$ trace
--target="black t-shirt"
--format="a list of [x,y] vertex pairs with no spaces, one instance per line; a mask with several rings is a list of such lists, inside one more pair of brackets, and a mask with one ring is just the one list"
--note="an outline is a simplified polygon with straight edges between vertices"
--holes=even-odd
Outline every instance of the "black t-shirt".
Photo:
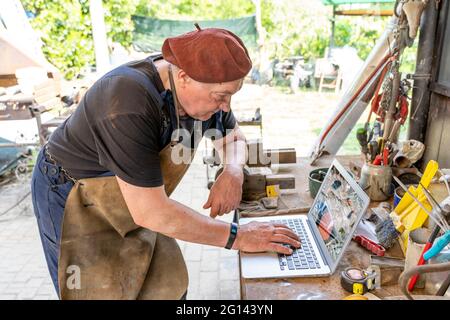
[[[110,172],[131,184],[143,187],[154,187],[164,185],[160,165],[159,152],[170,143],[172,133],[176,127],[175,109],[171,90],[165,90],[153,61],[161,56],[128,63],[113,70],[102,77],[88,90],[74,113],[52,133],[48,145],[49,151],[58,163],[73,177],[77,179],[100,176]],[[226,130],[234,128],[236,122],[233,113],[220,111],[206,121],[198,121],[188,117],[180,117],[180,126],[192,133],[195,128],[201,128],[202,137],[208,129],[220,130],[222,135],[226,135]],[[182,142],[194,148],[194,133],[191,141]]]

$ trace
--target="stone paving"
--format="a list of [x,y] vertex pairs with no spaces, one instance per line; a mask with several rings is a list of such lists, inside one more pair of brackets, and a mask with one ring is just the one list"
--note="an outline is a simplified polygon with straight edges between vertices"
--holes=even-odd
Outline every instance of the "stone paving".
[[[1,215],[30,192],[29,181],[15,182],[0,186],[0,300],[29,299],[57,299],[46,265],[40,242],[30,196],[25,197],[23,201],[6,214]],[[295,147],[299,155],[306,155],[317,135],[314,130],[322,127],[335,107],[337,97],[331,93],[320,94],[311,92],[307,93],[303,92],[288,95],[275,88],[246,85],[233,99],[232,105],[237,115],[251,115],[258,106],[263,116],[263,139],[265,148]],[[190,280],[187,299],[240,299],[238,264],[237,252],[219,248],[179,241],[188,268]],[[171,197],[207,216],[209,211],[201,209],[208,196],[206,185],[206,170],[202,160],[203,141],[192,165],[174,193]],[[244,131],[249,138],[258,137],[258,128],[244,127]],[[232,218],[231,214],[218,218],[229,222]],[[0,137],[4,134],[4,127],[0,127]]]

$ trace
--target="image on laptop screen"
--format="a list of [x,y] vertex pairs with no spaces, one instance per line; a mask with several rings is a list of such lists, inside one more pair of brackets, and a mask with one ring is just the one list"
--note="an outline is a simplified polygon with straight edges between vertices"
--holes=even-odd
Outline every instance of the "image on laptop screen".
[[353,235],[351,233],[360,212],[365,209],[363,201],[339,172],[335,166],[331,166],[329,174],[323,182],[321,190],[317,196],[314,206],[310,213],[310,217],[312,217],[317,227],[331,257],[334,261],[338,258],[347,239]]

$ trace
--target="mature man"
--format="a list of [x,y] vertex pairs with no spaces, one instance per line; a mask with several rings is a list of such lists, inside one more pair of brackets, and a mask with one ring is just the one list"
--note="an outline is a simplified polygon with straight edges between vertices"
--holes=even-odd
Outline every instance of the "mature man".
[[[293,251],[286,244],[296,247],[300,245],[298,237],[284,225],[265,223],[251,223],[240,227],[213,219],[236,208],[241,198],[245,157],[245,139],[240,131],[230,108],[231,97],[242,87],[243,79],[252,67],[246,47],[237,36],[226,30],[213,28],[201,29],[197,25],[197,30],[180,36],[166,39],[162,48],[162,55],[123,65],[103,76],[89,89],[75,112],[52,135],[48,143],[40,153],[33,173],[32,186],[33,203],[48,267],[56,289],[62,299],[178,299],[185,296],[188,282],[186,268],[175,239],[251,252],[272,251],[288,254]],[[212,188],[204,208],[210,208],[210,217],[204,216],[169,197],[187,169],[188,163],[178,161],[179,148],[193,156],[198,143],[194,130],[203,135],[212,129],[217,133],[214,144],[224,163],[224,169]],[[180,129],[191,134],[180,134]]]

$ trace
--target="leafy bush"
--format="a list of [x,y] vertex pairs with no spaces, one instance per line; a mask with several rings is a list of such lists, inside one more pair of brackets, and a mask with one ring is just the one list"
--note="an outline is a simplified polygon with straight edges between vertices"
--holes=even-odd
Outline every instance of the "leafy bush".
[[[95,64],[94,51],[92,37],[92,31],[89,8],[89,0],[21,0],[25,10],[35,17],[30,20],[32,26],[39,34],[43,43],[43,51],[49,61],[62,71],[67,79],[71,79],[87,66]],[[136,0],[111,0],[103,2],[105,13],[105,21],[109,39],[116,41],[127,47],[131,44],[131,33],[132,29],[131,16],[135,11]]]

